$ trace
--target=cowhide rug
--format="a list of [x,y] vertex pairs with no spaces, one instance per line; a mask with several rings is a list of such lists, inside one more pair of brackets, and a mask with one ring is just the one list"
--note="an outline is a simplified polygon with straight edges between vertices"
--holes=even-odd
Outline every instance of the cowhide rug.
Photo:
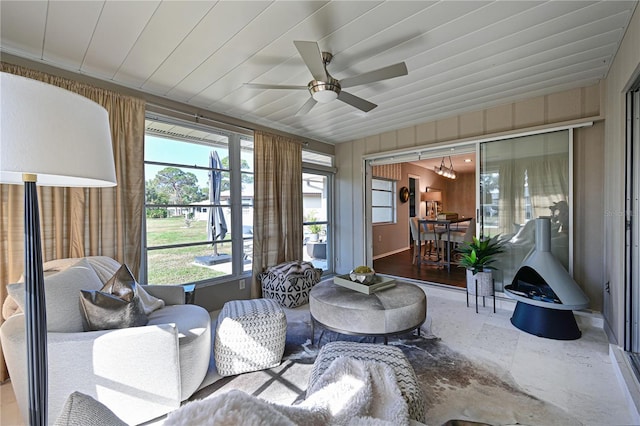
[[[389,344],[399,347],[408,358],[414,369],[425,394],[427,425],[442,425],[451,420],[464,420],[497,425],[580,425],[581,423],[559,407],[531,396],[517,386],[507,372],[492,371],[444,345],[437,337],[429,334],[428,320],[420,335],[410,334],[389,339]],[[305,399],[308,377],[319,348],[328,341],[343,340],[374,342],[373,338],[342,335],[317,329],[313,346],[310,341],[311,330],[308,310],[287,310],[288,321],[287,340],[282,364],[276,368],[222,378],[218,376],[209,379],[212,383],[193,395],[189,400],[197,400],[237,389],[265,400],[280,404],[298,404]]]

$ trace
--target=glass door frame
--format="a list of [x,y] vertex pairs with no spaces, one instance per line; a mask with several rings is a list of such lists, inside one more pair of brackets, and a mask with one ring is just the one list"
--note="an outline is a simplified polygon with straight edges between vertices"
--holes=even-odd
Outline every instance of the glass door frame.
[[[363,227],[365,264],[369,266],[373,266],[373,232],[372,215],[371,184],[373,177],[372,170],[372,166],[376,165],[393,164],[417,161],[421,159],[436,158],[453,155],[452,150],[456,150],[455,155],[475,153],[477,157],[478,146],[478,142],[474,140],[467,141],[445,142],[413,147],[408,149],[397,150],[365,155],[362,158],[362,181],[364,216]],[[478,208],[477,201],[478,186],[476,180],[476,212]],[[417,211],[420,212],[420,203],[417,199]],[[479,169],[476,165],[476,175]],[[417,188],[419,194],[420,187]]]
[[[580,126],[568,126],[563,128],[549,129],[538,132],[529,132],[525,134],[513,135],[506,137],[491,139],[478,142],[476,175],[477,227],[478,225],[477,234],[481,238],[485,238],[484,225],[484,219],[485,205],[482,194],[482,184],[481,179],[483,162],[482,159],[482,147],[487,144],[512,139],[519,139],[524,137],[541,135],[560,132],[567,131],[568,147],[568,195],[568,233],[568,263],[567,267],[569,275],[573,278],[574,262],[574,222],[573,218],[574,214],[574,140],[573,129]],[[509,283],[504,281],[500,285],[497,280],[502,278],[502,273],[499,273],[496,282],[497,293],[502,294],[501,288]],[[534,217],[529,220],[536,219]]]
[[[592,120],[563,126],[552,126],[528,131],[524,131],[469,140],[461,140],[450,142],[440,142],[403,149],[362,155],[362,185],[363,203],[365,215],[363,238],[365,261],[368,266],[373,264],[373,240],[370,189],[371,191],[372,165],[379,164],[387,164],[408,162],[418,160],[422,157],[439,156],[436,152],[447,149],[475,149],[476,159],[476,186],[475,190],[476,206],[476,219],[480,216],[481,201],[480,196],[480,144],[487,142],[502,140],[566,130],[570,130],[569,153],[569,197],[572,201],[574,197],[573,188],[574,177],[573,154],[573,129],[593,126]],[[570,205],[569,221],[570,232],[569,239],[569,273],[573,277],[573,259],[574,255],[573,238],[573,201]],[[477,219],[475,236],[479,236],[480,226],[480,221]]]

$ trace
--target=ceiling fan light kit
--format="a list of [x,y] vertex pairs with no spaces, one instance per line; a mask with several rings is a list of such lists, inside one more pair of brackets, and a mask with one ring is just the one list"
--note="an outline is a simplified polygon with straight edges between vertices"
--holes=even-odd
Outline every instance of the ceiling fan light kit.
[[[405,62],[399,63],[343,79],[344,83],[342,86],[339,80],[332,77],[327,70],[327,66],[331,61],[333,55],[328,52],[321,52],[318,43],[309,41],[293,41],[305,64],[313,76],[313,80],[306,86],[311,96],[299,109],[295,115],[301,115],[309,113],[316,103],[329,103],[337,99],[362,111],[368,112],[378,106],[377,105],[349,93],[342,91],[342,87],[351,87],[407,75],[408,71]],[[251,83],[245,83],[245,86],[257,89],[280,89],[299,90],[305,86],[278,85]]]
[[330,78],[328,82],[319,81],[315,80],[311,81],[308,86],[309,91],[314,100],[321,103],[328,103],[338,98],[341,88],[337,80]]

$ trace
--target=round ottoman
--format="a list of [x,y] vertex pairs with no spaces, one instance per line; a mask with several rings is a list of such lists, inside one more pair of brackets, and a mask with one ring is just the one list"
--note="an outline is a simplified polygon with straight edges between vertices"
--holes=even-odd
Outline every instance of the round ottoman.
[[310,293],[310,311],[312,323],[316,322],[328,329],[341,333],[372,336],[385,336],[385,344],[387,336],[407,332],[419,328],[426,319],[426,295],[420,287],[406,282],[397,282],[395,287],[379,291],[369,295],[362,293],[334,284],[333,279],[327,279],[314,286]]

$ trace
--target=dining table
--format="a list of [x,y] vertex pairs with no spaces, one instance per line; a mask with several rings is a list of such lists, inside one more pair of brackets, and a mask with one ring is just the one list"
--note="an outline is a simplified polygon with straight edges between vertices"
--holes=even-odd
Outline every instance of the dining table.
[[[422,228],[421,232],[418,232],[418,253],[421,253],[421,237],[422,232],[433,232],[435,240],[440,240],[442,235],[446,233],[447,235],[447,246],[446,267],[448,272],[450,272],[451,260],[451,244],[448,243],[451,239],[452,226],[458,227],[461,230],[466,230],[466,227],[460,226],[465,222],[470,222],[472,218],[470,217],[462,217],[453,219],[423,218],[418,219],[418,227]],[[418,267],[420,267],[422,262],[422,256],[418,256]],[[440,265],[441,260],[440,257],[434,262]],[[429,231],[429,225],[432,225],[433,229]]]

